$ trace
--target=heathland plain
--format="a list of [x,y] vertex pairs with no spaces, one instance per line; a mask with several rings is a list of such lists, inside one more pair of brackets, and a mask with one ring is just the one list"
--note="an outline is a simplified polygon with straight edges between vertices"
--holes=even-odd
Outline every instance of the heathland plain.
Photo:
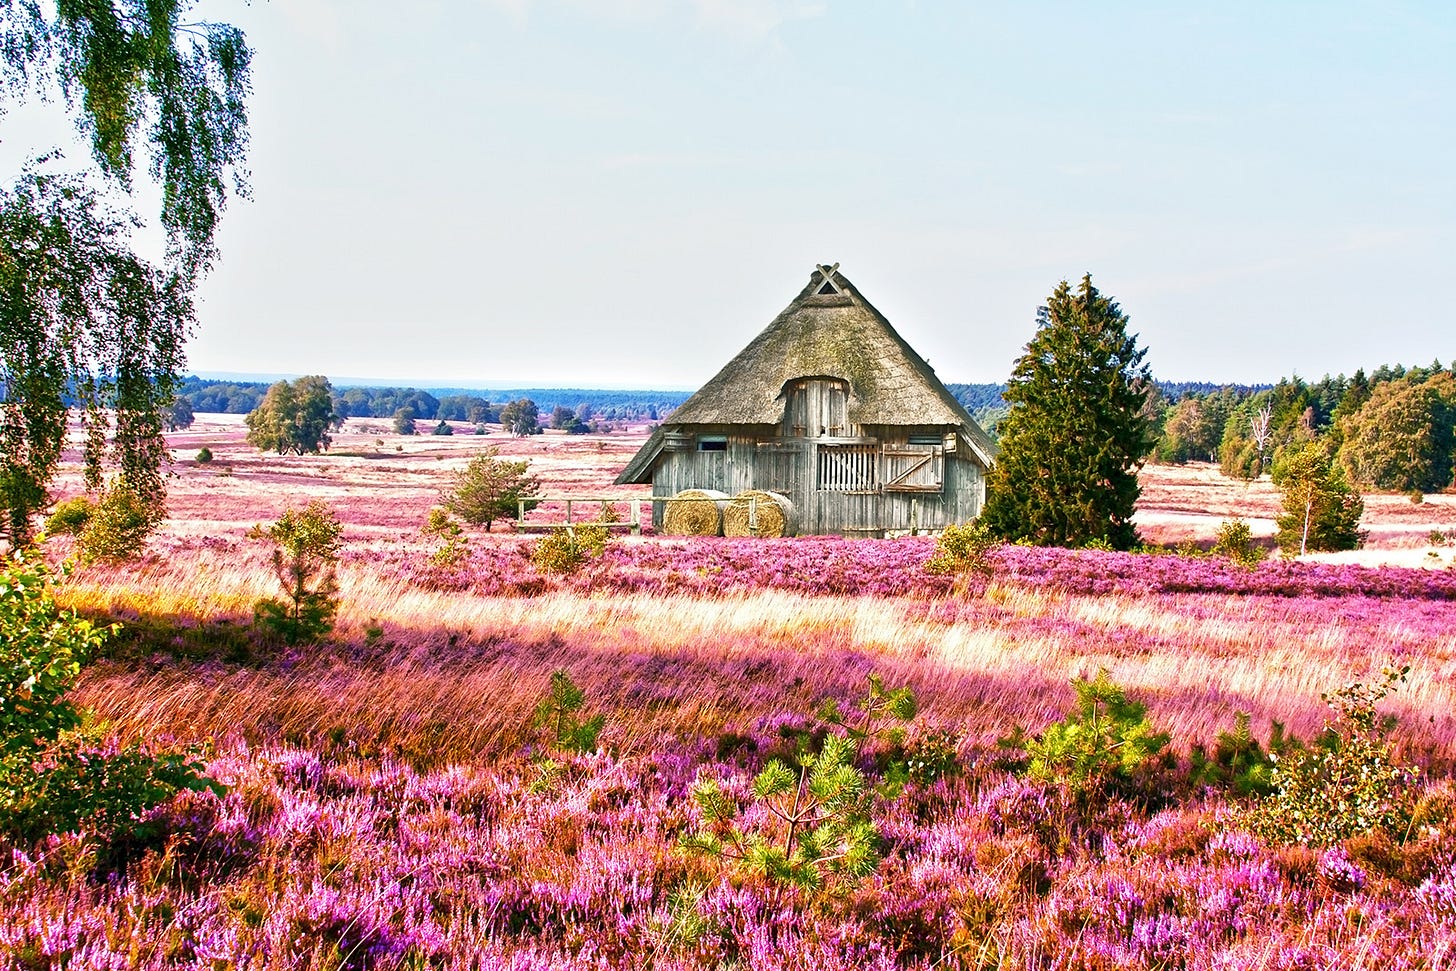
[[[208,415],[170,436],[169,518],[138,562],[80,569],[57,591],[62,603],[124,624],[73,694],[116,740],[196,747],[227,793],[186,793],[156,813],[148,840],[107,852],[71,836],[14,857],[0,872],[0,967],[497,968],[1177,968],[1446,967],[1456,962],[1456,828],[1450,777],[1456,748],[1456,496],[1366,495],[1364,550],[1246,567],[1191,553],[1236,515],[1269,537],[1279,498],[1267,481],[1233,482],[1208,465],[1145,468],[1137,520],[1143,539],[1186,555],[1000,548],[989,578],[970,583],[925,571],[933,539],[689,540],[622,536],[573,575],[543,574],[529,559],[530,536],[473,532],[461,563],[436,565],[421,527],[452,472],[488,445],[530,461],[546,495],[642,497],[645,491],[608,485],[642,440],[641,433],[575,436],[393,436],[385,422],[351,419],[325,455],[281,458],[244,445],[240,418]],[[681,848],[682,837],[710,828],[693,788],[712,778],[733,803],[739,832],[782,833],[752,780],[773,756],[791,759],[835,729],[816,714],[826,698],[853,712],[871,677],[912,690],[918,705],[905,745],[949,769],[866,790],[860,803],[875,831],[879,863],[866,877],[807,888]],[[1392,757],[1421,770],[1407,785],[1421,808],[1407,832],[1380,832],[1310,848],[1258,837],[1247,824],[1247,798],[1193,776],[1189,758],[1248,712],[1254,738],[1267,739],[1275,721],[1308,741],[1332,715],[1321,695],[1406,664],[1410,674],[1378,708],[1394,718]],[[1074,706],[1073,680],[1106,670],[1171,741],[1152,779],[1089,800],[1013,772],[996,742],[1019,728],[1034,735]],[[338,627],[323,644],[293,650],[264,642],[250,628],[253,603],[275,593],[266,546],[249,531],[317,498],[344,522]],[[605,725],[591,753],[557,751],[532,716],[564,670]],[[866,744],[858,765],[871,784],[883,783],[890,742]],[[545,523],[565,512],[550,502],[530,514]],[[58,486],[80,491],[74,464]]]

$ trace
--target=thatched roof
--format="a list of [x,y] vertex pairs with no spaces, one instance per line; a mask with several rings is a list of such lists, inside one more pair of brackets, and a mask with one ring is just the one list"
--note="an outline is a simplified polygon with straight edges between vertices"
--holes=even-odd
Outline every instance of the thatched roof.
[[786,384],[807,377],[840,378],[849,385],[848,421],[862,425],[954,425],[975,455],[988,467],[997,451],[995,445],[936,376],[927,361],[917,354],[835,266],[817,266],[807,286],[765,329],[709,381],[666,419],[617,480],[622,483],[647,481],[665,432],[687,425],[780,425],[784,416]]

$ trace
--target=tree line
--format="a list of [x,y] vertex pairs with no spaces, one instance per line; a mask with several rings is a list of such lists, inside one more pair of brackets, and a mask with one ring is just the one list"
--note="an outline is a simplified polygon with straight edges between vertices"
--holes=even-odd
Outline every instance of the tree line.
[[[656,421],[689,397],[686,393],[622,391],[595,389],[524,389],[495,391],[488,397],[473,389],[423,389],[407,387],[379,387],[343,386],[333,390],[333,410],[342,417],[391,418],[402,408],[410,408],[419,420],[498,423],[501,405],[512,401],[531,400],[546,413],[560,408],[603,421]],[[266,382],[215,381],[189,375],[181,381],[176,393],[186,398],[191,411],[206,413],[247,414],[257,408],[271,385]]]
[[1150,403],[1156,417],[1157,439],[1151,457],[1163,462],[1211,461],[1230,477],[1252,479],[1267,473],[1279,478],[1282,467],[1309,444],[1318,444],[1357,488],[1416,493],[1437,492],[1452,485],[1456,462],[1456,372],[1437,361],[1426,367],[1387,366],[1307,383],[1296,375],[1258,392],[1229,388]]

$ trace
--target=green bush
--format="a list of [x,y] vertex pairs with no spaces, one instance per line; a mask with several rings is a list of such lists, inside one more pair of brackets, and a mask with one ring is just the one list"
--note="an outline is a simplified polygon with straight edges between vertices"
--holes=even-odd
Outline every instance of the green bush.
[[1251,569],[1259,564],[1267,555],[1267,550],[1254,544],[1250,525],[1240,517],[1222,523],[1218,530],[1212,552],[1225,557],[1239,565]]
[[51,514],[46,520],[44,529],[46,534],[54,536],[59,535],[79,536],[95,512],[95,506],[88,496],[81,495],[57,503]]
[[547,573],[568,574],[576,572],[590,559],[604,553],[610,537],[606,524],[584,522],[551,532],[541,537],[532,548],[531,559],[539,569]]
[[199,464],[207,464],[212,462],[214,458],[212,451],[206,446],[202,446],[196,454],[195,461]]
[[1195,744],[1190,750],[1190,779],[1194,784],[1228,790],[1238,796],[1267,795],[1274,790],[1273,771],[1277,759],[1291,757],[1303,748],[1298,739],[1286,733],[1283,724],[1277,721],[1272,723],[1267,748],[1261,745],[1250,729],[1250,713],[1237,711],[1233,729],[1219,733],[1212,754],[1201,744]]
[[469,550],[462,527],[442,507],[431,508],[422,531],[425,535],[439,541],[441,545],[429,555],[432,565],[443,567],[453,567],[463,561]]
[[926,563],[925,569],[932,574],[955,574],[970,577],[990,577],[994,574],[995,565],[991,555],[1000,542],[979,521],[964,524],[947,526],[937,539],[934,553]]
[[78,537],[79,556],[83,563],[102,562],[117,563],[132,559],[139,555],[154,527],[157,518],[139,496],[122,482],[118,481],[102,492]]
[[201,765],[180,753],[150,753],[137,746],[110,751],[100,740],[77,732],[83,716],[66,697],[86,659],[102,646],[116,628],[102,628],[57,607],[51,595],[52,576],[43,565],[14,558],[0,567],[0,836],[29,842],[53,833],[82,830],[106,837],[133,828],[143,814],[183,789],[217,788],[201,773]]
[[1284,457],[1273,475],[1274,484],[1283,490],[1282,504],[1284,512],[1276,519],[1278,544],[1288,555],[1300,555],[1310,551],[1338,551],[1358,548],[1361,541],[1358,526],[1364,508],[1363,499],[1349,487],[1340,466],[1331,463],[1323,445],[1310,442]]
[[255,527],[251,535],[269,540],[273,545],[271,564],[287,599],[261,599],[254,607],[255,624],[291,645],[314,642],[332,630],[338,603],[335,569],[343,526],[323,502],[314,500],[301,510],[287,509],[277,522],[267,528]]
[[438,423],[433,429],[432,434],[438,436],[450,436],[454,434],[453,427],[447,421],[442,419]]
[[564,670],[557,670],[551,674],[549,695],[538,704],[533,719],[535,727],[548,730],[551,746],[570,752],[588,753],[596,750],[599,735],[605,724],[605,715],[600,714],[585,720],[577,714],[584,705],[585,695]]
[[1076,707],[1061,721],[1048,726],[1039,736],[1014,743],[1024,748],[1027,758],[1024,771],[1032,780],[1064,786],[1075,798],[1097,802],[1115,788],[1126,791],[1135,788],[1139,775],[1150,769],[1168,743],[1169,735],[1154,731],[1143,704],[1129,700],[1104,668],[1092,681],[1081,677],[1072,683],[1077,695]]
[[1397,763],[1388,736],[1395,720],[1380,717],[1375,705],[1405,680],[1410,667],[1386,668],[1379,683],[1372,686],[1357,681],[1322,698],[1335,714],[1313,746],[1276,763],[1271,777],[1273,792],[1250,810],[1243,820],[1258,835],[1270,843],[1327,846],[1357,836],[1378,832],[1402,841],[1408,834],[1416,800],[1416,769]]
[[762,825],[743,825],[740,807],[715,779],[699,779],[692,792],[702,817],[702,826],[682,838],[681,845],[687,852],[728,861],[749,872],[760,874],[771,880],[816,891],[833,883],[852,884],[874,872],[879,862],[879,835],[869,815],[869,791],[864,774],[853,764],[854,743],[839,735],[828,735],[818,755],[805,755],[799,772],[775,758],[754,779],[752,793],[768,812]]

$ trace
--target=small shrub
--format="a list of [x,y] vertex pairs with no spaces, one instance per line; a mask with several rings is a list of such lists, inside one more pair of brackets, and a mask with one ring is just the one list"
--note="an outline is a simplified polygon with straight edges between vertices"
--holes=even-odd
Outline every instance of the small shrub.
[[432,434],[438,436],[449,436],[454,434],[453,428],[447,421],[442,419],[438,423],[433,429]]
[[451,567],[459,565],[468,553],[468,545],[465,540],[462,528],[443,508],[435,507],[430,510],[425,525],[421,528],[424,534],[439,541],[441,545],[429,555],[432,565],[443,567]]
[[1270,843],[1323,847],[1354,837],[1379,832],[1399,841],[1407,837],[1416,801],[1416,769],[1396,763],[1388,736],[1394,721],[1380,716],[1375,705],[1407,678],[1409,666],[1385,669],[1380,682],[1372,686],[1357,681],[1322,698],[1335,714],[1313,746],[1277,763],[1272,774],[1273,792],[1250,810],[1244,821],[1256,834]]
[[262,599],[255,605],[254,616],[257,625],[291,645],[315,641],[332,630],[338,604],[335,571],[342,529],[340,522],[321,500],[314,500],[301,510],[287,509],[277,522],[266,529],[255,527],[252,535],[269,540],[273,545],[271,560],[273,568],[287,599]]
[[152,754],[136,746],[110,751],[95,738],[77,732],[83,715],[66,697],[84,663],[118,628],[101,628],[57,607],[50,594],[53,576],[42,564],[16,559],[0,565],[0,835],[28,842],[52,834],[80,829],[106,837],[134,829],[141,815],[183,789],[217,788],[201,772],[201,765],[180,753]]
[[207,464],[212,462],[214,458],[212,451],[208,447],[204,446],[199,449],[194,460],[199,464]]
[[753,781],[752,794],[767,812],[763,826],[744,826],[738,804],[715,779],[699,779],[692,792],[702,817],[702,826],[681,838],[681,846],[689,853],[723,860],[773,881],[820,891],[836,882],[849,886],[874,872],[879,863],[879,836],[868,810],[868,789],[864,774],[853,764],[854,744],[840,735],[829,735],[818,755],[804,755],[804,766],[796,772],[780,760],[771,760]]
[[1000,543],[979,521],[948,526],[937,539],[934,553],[926,563],[926,571],[935,574],[955,574],[970,577],[988,578],[994,574],[995,566],[991,554]]
[[1239,565],[1251,569],[1259,564],[1267,555],[1267,550],[1254,544],[1250,525],[1240,517],[1223,522],[1219,527],[1215,544],[1212,548],[1213,553],[1227,558]]
[[81,495],[58,503],[51,514],[46,520],[44,528],[47,535],[62,535],[79,536],[95,512],[95,505],[87,496]]
[[415,410],[409,406],[405,406],[395,412],[392,419],[392,428],[396,435],[415,435],[417,431],[415,422],[417,417]]
[[79,555],[82,563],[103,562],[117,563],[131,559],[139,555],[158,518],[142,499],[121,481],[117,481],[102,492],[83,528],[77,537]]
[[604,553],[610,537],[606,524],[596,523],[578,523],[542,536],[533,547],[530,555],[534,564],[545,573],[570,574],[580,569],[587,561]]
[[1303,747],[1298,739],[1285,733],[1284,725],[1277,721],[1272,723],[1267,748],[1259,743],[1250,730],[1250,713],[1237,711],[1233,729],[1219,733],[1212,754],[1201,744],[1193,746],[1190,752],[1190,780],[1196,785],[1225,789],[1238,796],[1267,795],[1273,791],[1273,771],[1276,759],[1291,756]]
[[1038,737],[1026,739],[1019,733],[1007,743],[1024,748],[1027,756],[1024,772],[1035,781],[1063,786],[1074,796],[1082,800],[1098,801],[1114,788],[1130,789],[1140,774],[1151,768],[1169,740],[1168,734],[1155,732],[1143,704],[1129,700],[1104,668],[1092,681],[1081,677],[1073,682],[1077,697],[1076,707],[1061,721],[1048,726]]
[[1416,506],[1424,503],[1425,499],[1424,493],[1418,489],[1413,489],[1408,494],[1409,501]]
[[879,675],[871,673],[868,677],[869,688],[857,706],[860,714],[856,716],[842,713],[837,701],[831,698],[822,702],[818,712],[819,718],[840,729],[857,750],[862,750],[866,743],[880,738],[895,746],[903,743],[905,736],[904,724],[913,720],[917,712],[917,702],[910,687],[887,688]]
[[564,670],[556,670],[550,677],[550,694],[537,705],[533,720],[535,727],[547,729],[552,747],[571,752],[584,753],[595,751],[599,735],[605,724],[605,715],[599,714],[589,719],[583,719],[576,714],[584,706],[585,695]]
[[919,785],[930,785],[943,778],[949,778],[958,775],[961,770],[959,755],[960,736],[948,730],[938,729],[921,733],[911,738],[904,746],[902,763],[908,780]]

